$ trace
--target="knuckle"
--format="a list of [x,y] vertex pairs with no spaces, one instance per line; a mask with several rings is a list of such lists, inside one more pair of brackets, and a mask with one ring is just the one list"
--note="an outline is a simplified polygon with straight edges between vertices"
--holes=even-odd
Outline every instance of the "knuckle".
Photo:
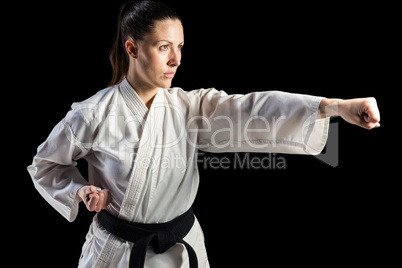
[[87,205],[86,206],[88,210],[88,211],[92,211],[93,209],[92,208],[89,204]]
[[372,103],[372,99],[371,101],[368,97],[367,99],[364,99],[362,104],[365,106],[370,106]]

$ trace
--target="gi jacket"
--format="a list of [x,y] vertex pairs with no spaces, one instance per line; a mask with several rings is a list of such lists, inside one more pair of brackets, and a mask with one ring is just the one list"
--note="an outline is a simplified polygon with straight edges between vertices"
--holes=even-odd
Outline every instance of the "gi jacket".
[[[125,220],[143,223],[159,223],[172,220],[189,209],[195,198],[199,182],[197,159],[198,150],[213,152],[273,152],[299,154],[318,154],[326,143],[329,119],[316,120],[321,97],[287,93],[278,91],[228,95],[213,88],[185,91],[179,88],[159,89],[149,110],[125,78],[120,84],[102,90],[87,100],[74,104],[63,120],[56,125],[44,143],[39,146],[37,153],[28,169],[36,188],[43,197],[70,222],[76,218],[80,199],[75,193],[84,185],[92,184],[111,191],[112,203],[106,208],[110,213]],[[95,217],[87,237],[80,263],[81,267],[109,267],[123,267],[127,265],[130,243],[118,239],[99,226]],[[146,264],[152,267],[182,267],[185,250],[177,244],[163,254],[154,256],[152,250],[147,253]],[[197,221],[185,239],[197,252],[200,267],[208,267],[208,263],[201,229]],[[84,179],[75,166],[79,158],[84,158],[88,163],[88,178]]]

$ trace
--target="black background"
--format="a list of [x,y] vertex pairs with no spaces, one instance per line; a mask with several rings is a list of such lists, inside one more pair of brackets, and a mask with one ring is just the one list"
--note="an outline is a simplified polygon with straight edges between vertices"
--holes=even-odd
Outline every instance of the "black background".
[[[373,96],[377,99],[382,118],[381,128],[369,131],[350,125],[338,118],[331,121],[339,127],[339,165],[335,168],[312,156],[275,154],[276,158],[285,157],[286,169],[200,169],[201,182],[194,208],[205,234],[209,259],[212,267],[231,267],[247,262],[247,267],[262,266],[314,265],[318,266],[371,263],[384,264],[397,251],[388,245],[393,238],[394,211],[391,207],[396,198],[393,192],[398,176],[395,172],[396,130],[391,136],[391,98],[398,86],[390,82],[395,76],[395,7],[375,3],[354,4],[337,2],[325,4],[273,4],[262,1],[244,1],[225,3],[214,1],[164,1],[176,10],[183,19],[185,39],[182,63],[172,85],[186,90],[213,87],[231,94],[265,90],[278,90],[329,97],[348,98]],[[5,117],[8,126],[6,146],[11,154],[4,168],[13,170],[4,179],[8,195],[5,214],[12,228],[9,252],[20,256],[15,260],[28,261],[35,267],[76,267],[83,242],[93,215],[82,206],[75,222],[69,223],[52,208],[35,190],[26,168],[31,163],[37,147],[64,116],[73,102],[84,100],[107,86],[111,76],[108,54],[114,41],[118,9],[122,1],[93,1],[20,2],[4,9],[11,15],[5,26],[9,28],[6,34],[4,56],[11,60],[4,78],[7,95],[4,105],[12,108]],[[208,156],[235,158],[234,154],[204,154]],[[79,162],[79,167],[85,175],[85,162]],[[262,158],[268,154],[250,154]]]

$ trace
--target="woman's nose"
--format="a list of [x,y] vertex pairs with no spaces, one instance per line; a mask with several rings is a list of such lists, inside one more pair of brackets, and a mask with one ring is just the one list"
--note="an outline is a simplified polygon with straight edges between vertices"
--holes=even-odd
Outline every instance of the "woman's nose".
[[172,67],[176,67],[180,65],[181,55],[180,56],[180,51],[172,51],[171,56],[170,54],[170,58],[167,64]]

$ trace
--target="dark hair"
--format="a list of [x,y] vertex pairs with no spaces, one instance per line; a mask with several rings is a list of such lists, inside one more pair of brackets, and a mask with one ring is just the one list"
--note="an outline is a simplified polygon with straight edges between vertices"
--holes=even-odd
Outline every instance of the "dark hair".
[[125,40],[132,39],[137,41],[141,41],[145,35],[150,33],[155,25],[156,22],[167,19],[177,19],[181,21],[177,13],[163,3],[145,0],[147,1],[129,1],[122,5],[119,13],[117,33],[116,39],[110,54],[110,60],[113,71],[112,79],[108,86],[112,86],[121,82],[128,71],[129,59],[125,47]]

